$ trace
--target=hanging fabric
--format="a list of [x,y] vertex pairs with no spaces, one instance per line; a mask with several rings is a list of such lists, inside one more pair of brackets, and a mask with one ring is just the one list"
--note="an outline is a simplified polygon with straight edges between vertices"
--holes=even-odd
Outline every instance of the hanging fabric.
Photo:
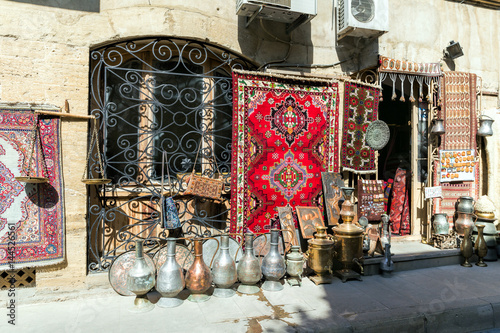
[[169,171],[168,161],[167,156],[167,152],[163,150],[162,163],[162,171],[161,178],[162,176],[161,189],[161,211],[162,227],[166,229],[174,229],[182,227],[180,221],[178,214],[177,208],[173,199],[172,196],[165,196],[164,189],[164,170],[165,164],[167,167],[167,175],[169,183],[169,194],[172,194],[173,189]]
[[[440,82],[439,78],[442,76],[441,68],[439,63],[419,63],[402,60],[398,60],[382,56],[380,56],[380,65],[378,69],[380,76],[380,85],[387,78],[386,73],[388,73],[390,78],[393,91],[392,96],[392,100],[397,100],[396,87],[396,81],[399,76],[401,87],[401,92],[400,101],[405,101],[404,92],[404,85],[406,80],[408,80],[410,84],[410,101],[414,101],[413,92],[413,83],[415,78],[420,85],[419,96],[423,97],[422,87],[424,82],[422,77],[425,77],[426,81],[429,101],[430,91],[430,83],[433,79],[439,86]],[[382,75],[383,72],[386,75]]]

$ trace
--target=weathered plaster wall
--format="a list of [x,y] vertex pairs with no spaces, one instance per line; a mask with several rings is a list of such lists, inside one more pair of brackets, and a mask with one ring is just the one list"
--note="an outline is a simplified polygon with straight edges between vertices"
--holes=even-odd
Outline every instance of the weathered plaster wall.
[[[460,42],[464,48],[465,56],[455,60],[455,70],[473,72],[483,77],[483,83],[488,90],[498,91],[500,66],[498,61],[500,12],[439,0],[390,1],[390,31],[379,39],[356,42],[348,39],[336,44],[332,0],[318,0],[318,15],[309,23],[286,35],[283,24],[256,20],[245,30],[244,19],[235,16],[235,1],[225,0],[196,1],[162,0],[94,0],[87,2],[76,0],[57,1],[47,0],[48,7],[37,5],[35,0],[13,1],[1,0],[0,5],[0,102],[22,102],[45,103],[62,106],[67,98],[73,114],[88,114],[89,50],[97,46],[121,40],[147,36],[181,36],[206,40],[243,54],[260,64],[283,59],[290,63],[327,64],[348,60],[342,66],[312,70],[326,74],[356,71],[376,64],[378,53],[397,58],[421,62],[432,62],[441,60],[443,47],[452,39]],[[67,244],[67,263],[49,270],[37,270],[37,290],[69,290],[82,289],[99,284],[107,285],[106,275],[99,278],[86,275],[86,187],[79,181],[84,168],[87,135],[87,122],[66,120],[62,122]],[[487,103],[494,106],[499,100],[492,96]]]

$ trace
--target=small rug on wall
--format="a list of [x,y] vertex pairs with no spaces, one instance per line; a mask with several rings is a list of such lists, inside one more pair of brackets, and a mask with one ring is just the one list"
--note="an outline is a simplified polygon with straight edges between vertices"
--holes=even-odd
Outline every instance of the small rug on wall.
[[375,151],[368,146],[365,141],[366,130],[369,124],[378,119],[378,112],[380,89],[372,86],[367,86],[352,82],[346,81],[344,95],[344,117],[342,141],[342,164],[343,170],[349,171],[360,174],[376,173],[375,158]]
[[[10,110],[0,109],[0,203],[0,270],[20,269],[27,267],[38,267],[57,264],[63,261],[65,252],[64,227],[63,186],[60,151],[60,134],[59,119],[38,117],[30,110]],[[31,157],[26,155],[34,156],[31,176],[46,177],[49,182],[37,184],[19,182],[14,177],[25,176],[22,165]],[[33,130],[35,121],[38,125],[38,133],[41,144],[36,144],[32,154],[30,155]]]
[[273,221],[279,217],[275,207],[315,206],[323,208],[321,172],[339,172],[339,149],[338,83],[329,80],[275,75],[239,71],[233,73],[233,125],[231,199],[231,232],[268,232]]

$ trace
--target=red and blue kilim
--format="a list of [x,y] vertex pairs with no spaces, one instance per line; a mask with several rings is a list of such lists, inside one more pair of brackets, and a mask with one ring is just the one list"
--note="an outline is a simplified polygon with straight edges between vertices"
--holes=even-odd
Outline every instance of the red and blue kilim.
[[233,73],[233,97],[234,101],[233,126],[231,196],[231,232],[267,232],[271,227],[271,221],[278,217],[276,207],[323,206],[321,178],[321,171],[338,172],[339,167],[338,158],[339,154],[338,139],[339,134],[338,111],[338,86],[336,82],[321,80],[280,78],[249,73]]

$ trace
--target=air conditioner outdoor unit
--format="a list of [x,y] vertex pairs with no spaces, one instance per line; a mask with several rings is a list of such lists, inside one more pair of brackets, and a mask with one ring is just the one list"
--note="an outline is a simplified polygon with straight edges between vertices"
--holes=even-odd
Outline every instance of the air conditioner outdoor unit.
[[383,34],[389,30],[388,0],[338,0],[337,11],[337,37],[340,39],[346,36],[361,37],[370,37]]
[[294,24],[297,26],[310,20],[317,15],[317,0],[237,0],[236,5],[236,11],[237,15],[249,17],[247,25],[255,18],[259,18],[288,23],[291,25]]

